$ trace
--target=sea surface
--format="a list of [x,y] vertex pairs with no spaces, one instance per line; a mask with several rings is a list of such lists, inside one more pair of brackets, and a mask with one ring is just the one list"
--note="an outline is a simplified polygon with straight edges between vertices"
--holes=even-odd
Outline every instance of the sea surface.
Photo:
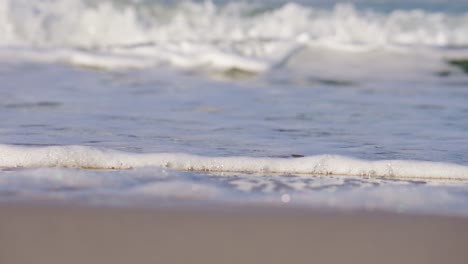
[[361,0],[343,2],[319,0],[272,1],[38,0],[0,0],[0,202],[40,200],[111,206],[175,206],[185,203],[290,206],[346,210],[380,210],[396,212],[468,215],[468,1],[417,0],[407,1]]

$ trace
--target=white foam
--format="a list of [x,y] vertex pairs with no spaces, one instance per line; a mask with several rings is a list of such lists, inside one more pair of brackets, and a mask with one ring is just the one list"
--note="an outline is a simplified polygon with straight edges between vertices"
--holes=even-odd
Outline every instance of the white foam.
[[453,47],[468,47],[468,14],[453,15],[420,11],[394,11],[388,14],[359,10],[351,5],[340,4],[330,11],[291,3],[273,9],[259,12],[255,4],[231,3],[219,7],[208,1],[201,3],[185,2],[181,4],[170,6],[142,1],[125,2],[121,1],[50,0],[37,1],[21,0],[0,0],[0,46],[2,50],[0,57],[19,57],[32,60],[60,62],[90,66],[116,68],[150,67],[163,64],[192,68],[203,67],[225,70],[235,68],[251,71],[265,71],[281,63],[302,46],[321,45],[331,48],[349,50],[365,50],[392,47],[404,47],[415,50],[423,46],[448,48]]
[[0,167],[6,168],[27,167],[65,167],[99,169],[127,169],[141,167],[162,167],[176,170],[193,171],[238,172],[273,173],[285,173],[319,175],[340,175],[357,176],[409,178],[448,179],[468,180],[468,166],[436,162],[397,160],[369,161],[334,155],[322,155],[291,159],[283,158],[226,157],[208,157],[177,153],[138,154],[81,146],[22,147],[7,145],[0,145]]

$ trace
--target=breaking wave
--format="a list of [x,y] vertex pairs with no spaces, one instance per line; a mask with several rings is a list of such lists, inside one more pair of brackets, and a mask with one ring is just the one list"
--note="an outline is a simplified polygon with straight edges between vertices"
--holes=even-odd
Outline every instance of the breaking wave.
[[20,0],[0,0],[0,57],[6,57],[49,62],[61,62],[102,68],[149,67],[165,65],[187,68],[205,67],[224,70],[234,68],[252,72],[264,71],[281,64],[301,48],[309,46],[325,46],[330,48],[355,50],[395,47],[416,49],[422,46],[436,48],[468,48],[468,13],[452,14],[413,10],[395,10],[389,13],[381,13],[369,10],[360,10],[349,4],[337,4],[333,9],[324,9],[290,3],[279,6],[262,6],[258,4],[234,3],[216,5],[209,1],[199,3],[190,1],[172,5],[145,1],[130,1],[42,0],[38,1]]

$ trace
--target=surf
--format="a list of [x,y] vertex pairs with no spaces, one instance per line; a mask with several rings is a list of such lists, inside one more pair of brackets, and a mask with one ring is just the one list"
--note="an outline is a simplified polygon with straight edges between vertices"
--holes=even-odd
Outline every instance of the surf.
[[438,49],[468,48],[468,13],[452,14],[418,10],[396,10],[386,13],[373,10],[360,9],[351,4],[336,4],[332,9],[289,3],[280,5],[264,6],[257,3],[239,3],[215,4],[211,1],[199,2],[187,1],[171,5],[152,2],[107,1],[91,2],[80,0],[65,1],[53,0],[33,2],[22,0],[0,0],[0,59],[20,58],[27,61],[68,64],[94,68],[110,69],[159,67],[167,65],[183,69],[195,69],[202,68],[217,71],[228,71],[234,69],[250,72],[265,72],[283,64],[301,49],[319,46],[348,51],[364,51],[393,48],[416,50],[426,47]]

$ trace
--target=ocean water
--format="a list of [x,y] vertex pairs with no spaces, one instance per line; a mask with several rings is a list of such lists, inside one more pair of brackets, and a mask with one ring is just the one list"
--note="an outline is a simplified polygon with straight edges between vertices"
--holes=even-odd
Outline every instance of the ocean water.
[[67,0],[0,0],[0,202],[42,200],[87,204],[136,206],[175,205],[182,203],[295,206],[344,210],[382,210],[398,212],[468,215],[468,2],[433,0],[396,1],[360,0],[342,2],[317,0],[285,1],[243,1]]

